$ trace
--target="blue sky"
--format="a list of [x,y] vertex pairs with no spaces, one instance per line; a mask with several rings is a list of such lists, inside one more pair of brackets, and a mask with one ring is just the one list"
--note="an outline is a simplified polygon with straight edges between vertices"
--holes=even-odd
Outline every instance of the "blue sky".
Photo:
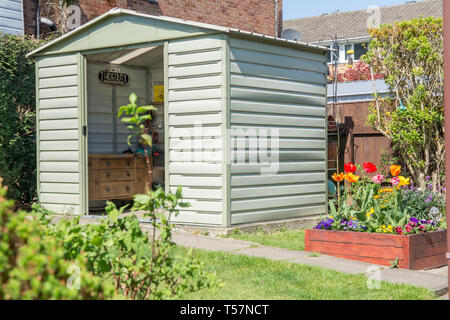
[[326,13],[332,13],[338,8],[340,12],[366,9],[371,5],[386,6],[406,3],[406,0],[315,0],[283,0],[283,19],[285,20],[320,15]]

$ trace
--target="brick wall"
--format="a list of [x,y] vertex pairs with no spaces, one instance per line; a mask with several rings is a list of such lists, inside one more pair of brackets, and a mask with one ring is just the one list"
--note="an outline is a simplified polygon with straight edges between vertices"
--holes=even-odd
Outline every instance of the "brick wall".
[[37,6],[36,1],[32,0],[24,0],[23,3],[24,18],[25,26],[25,30],[24,30],[26,34],[35,34],[36,32],[36,14]]
[[[275,0],[160,0],[156,3],[146,0],[79,0],[74,2],[82,8],[82,23],[85,23],[115,7],[125,8],[152,15],[161,15],[224,26],[273,36],[275,33]],[[36,33],[35,12],[36,8],[34,6],[34,14],[26,19],[31,28],[27,29],[27,33]],[[278,36],[282,30],[282,0],[278,0]],[[24,0],[24,3],[35,3],[35,0]]]

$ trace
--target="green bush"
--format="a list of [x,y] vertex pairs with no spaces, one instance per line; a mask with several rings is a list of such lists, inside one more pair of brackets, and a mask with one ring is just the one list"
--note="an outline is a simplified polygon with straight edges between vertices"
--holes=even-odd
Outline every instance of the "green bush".
[[[194,259],[192,255],[188,255],[181,258],[176,256],[175,245],[171,240],[171,227],[166,215],[176,215],[181,198],[181,189],[175,194],[170,193],[166,195],[161,188],[146,195],[135,195],[134,210],[146,210],[152,219],[152,227],[148,233],[143,231],[136,216],[132,214],[123,216],[124,207],[118,210],[113,203],[108,203],[106,210],[108,215],[97,224],[81,225],[78,217],[71,219],[65,219],[53,226],[49,224],[49,236],[58,239],[65,251],[65,258],[70,259],[75,259],[84,252],[87,258],[86,265],[87,269],[113,285],[119,293],[133,300],[162,299],[172,299],[184,294],[197,291],[203,288],[213,288],[217,286],[215,275],[205,272],[205,267]],[[47,224],[48,220],[42,218],[43,223]]]
[[3,184],[8,187],[8,196],[22,204],[29,204],[34,200],[36,191],[36,155],[35,132],[35,73],[34,60],[25,58],[27,53],[40,46],[44,42],[25,36],[0,35],[0,176],[4,179]]
[[72,259],[65,259],[65,251],[58,240],[47,236],[46,226],[36,217],[24,211],[16,212],[12,211],[13,201],[5,199],[7,188],[0,188],[0,300],[15,299],[33,300],[52,299],[110,299],[116,297],[115,289],[100,278],[91,274],[84,265],[86,258],[82,253]]

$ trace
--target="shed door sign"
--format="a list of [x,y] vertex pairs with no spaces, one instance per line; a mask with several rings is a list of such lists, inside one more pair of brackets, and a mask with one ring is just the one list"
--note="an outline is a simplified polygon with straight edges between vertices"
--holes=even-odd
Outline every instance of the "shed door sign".
[[113,85],[122,85],[122,86],[127,84],[129,80],[129,76],[127,74],[123,73],[120,72],[120,68],[117,66],[108,66],[107,70],[99,72],[99,78],[103,83]]

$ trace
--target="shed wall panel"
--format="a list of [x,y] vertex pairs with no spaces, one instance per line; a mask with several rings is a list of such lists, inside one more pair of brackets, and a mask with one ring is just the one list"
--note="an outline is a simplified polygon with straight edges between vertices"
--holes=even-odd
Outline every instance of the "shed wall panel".
[[223,181],[222,162],[224,157],[223,142],[223,129],[222,122],[224,106],[224,67],[223,54],[224,40],[219,36],[210,36],[206,38],[192,39],[170,42],[168,46],[168,95],[167,99],[169,139],[168,143],[169,169],[168,181],[170,190],[174,190],[179,185],[183,186],[183,196],[192,206],[183,209],[174,221],[186,223],[220,225],[223,221]]
[[80,88],[78,82],[78,62],[76,54],[56,57],[49,57],[38,59],[38,87],[37,91],[38,99],[38,139],[39,160],[38,167],[39,200],[43,207],[59,214],[68,213],[79,214],[80,202],[80,171],[79,160],[80,152],[79,109],[78,105]]
[[247,40],[230,38],[230,108],[231,138],[230,143],[231,171],[230,188],[232,225],[262,221],[304,217],[317,215],[325,212],[326,197],[326,62],[323,54],[297,50]]
[[24,35],[24,21],[22,0],[0,0],[0,33],[3,33],[17,35]]

